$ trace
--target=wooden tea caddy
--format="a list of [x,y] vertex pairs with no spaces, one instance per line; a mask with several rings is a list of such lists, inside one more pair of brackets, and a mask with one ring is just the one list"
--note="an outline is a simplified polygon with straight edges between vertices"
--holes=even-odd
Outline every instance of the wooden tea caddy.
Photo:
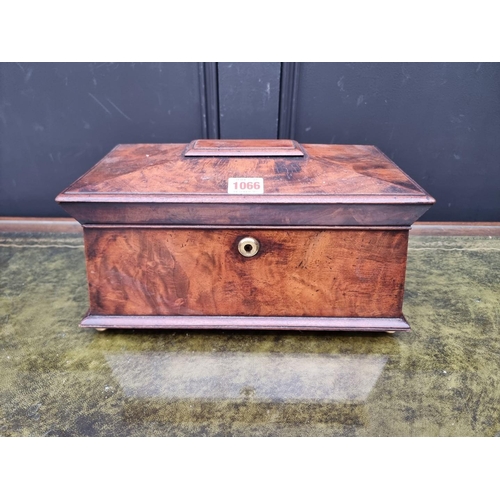
[[103,328],[275,329],[389,331],[410,329],[402,313],[409,227],[436,201],[373,145],[301,145],[291,140],[198,140],[187,144],[147,144],[119,145],[56,198],[63,208],[83,225],[90,306],[80,326]]

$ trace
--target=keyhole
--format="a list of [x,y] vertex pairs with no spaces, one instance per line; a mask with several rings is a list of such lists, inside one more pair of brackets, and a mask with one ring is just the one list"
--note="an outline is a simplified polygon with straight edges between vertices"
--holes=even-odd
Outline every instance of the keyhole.
[[257,239],[248,236],[241,239],[238,243],[238,252],[245,257],[251,257],[255,256],[258,252],[260,248],[260,244]]

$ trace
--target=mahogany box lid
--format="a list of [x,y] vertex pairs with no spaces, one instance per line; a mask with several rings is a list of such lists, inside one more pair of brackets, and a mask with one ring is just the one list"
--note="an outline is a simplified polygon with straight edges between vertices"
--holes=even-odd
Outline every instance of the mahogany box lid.
[[342,225],[411,225],[436,201],[378,149],[368,145],[301,145],[291,140],[198,140],[187,144],[132,144],[118,145],[89,171],[61,193],[56,199],[67,212],[83,224],[145,224],[236,225],[296,225],[319,226]]

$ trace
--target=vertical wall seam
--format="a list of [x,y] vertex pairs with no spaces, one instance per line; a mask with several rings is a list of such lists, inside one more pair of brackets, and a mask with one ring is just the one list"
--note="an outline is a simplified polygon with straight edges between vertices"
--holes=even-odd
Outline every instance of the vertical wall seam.
[[199,63],[201,106],[203,125],[203,134],[204,138],[215,139],[220,139],[219,95],[218,68],[216,62],[207,62],[205,63]]
[[280,88],[279,110],[278,131],[278,139],[293,139],[295,131],[296,106],[299,72],[299,63],[289,62],[281,63]]
[[207,102],[206,95],[205,72],[204,63],[200,62],[198,65],[200,96],[201,113],[202,121],[202,136],[204,139],[208,139],[208,119]]

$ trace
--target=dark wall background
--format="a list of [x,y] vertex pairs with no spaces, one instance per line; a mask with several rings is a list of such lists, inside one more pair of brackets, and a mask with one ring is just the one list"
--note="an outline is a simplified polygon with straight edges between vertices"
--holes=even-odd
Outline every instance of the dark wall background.
[[299,142],[374,144],[435,197],[437,202],[424,219],[430,220],[487,221],[500,220],[500,64],[449,64],[445,63],[417,64],[393,64],[305,64],[300,67],[294,135]]
[[423,220],[478,221],[500,221],[500,64],[454,63],[352,63],[1,63],[0,68],[0,216],[65,216],[53,199],[59,192],[91,167],[118,143],[165,142],[188,142],[199,137],[224,138],[292,138],[304,143],[375,144],[438,200],[436,205],[424,216]]

